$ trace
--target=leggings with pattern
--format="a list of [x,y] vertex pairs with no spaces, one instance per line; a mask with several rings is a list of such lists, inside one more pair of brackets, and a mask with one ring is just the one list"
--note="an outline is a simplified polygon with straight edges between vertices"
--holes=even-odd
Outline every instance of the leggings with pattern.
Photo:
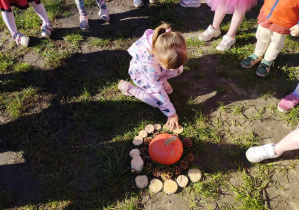
[[[80,16],[87,16],[87,14],[84,3],[84,0],[75,0],[77,6],[79,11]],[[105,6],[105,1],[103,0],[96,0],[97,3],[101,10],[102,9],[107,9],[106,4]]]

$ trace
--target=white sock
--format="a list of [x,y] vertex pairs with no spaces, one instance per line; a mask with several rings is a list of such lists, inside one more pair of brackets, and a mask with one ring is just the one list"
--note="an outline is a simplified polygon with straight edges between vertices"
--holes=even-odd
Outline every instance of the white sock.
[[50,22],[49,19],[49,18],[43,4],[42,3],[38,4],[37,4],[34,2],[29,2],[30,4],[34,9],[42,21],[44,23],[41,25],[45,26],[44,25]]
[[14,12],[7,12],[1,11],[3,19],[10,32],[12,36],[16,33],[18,33],[17,27],[16,26],[15,19],[13,13]]

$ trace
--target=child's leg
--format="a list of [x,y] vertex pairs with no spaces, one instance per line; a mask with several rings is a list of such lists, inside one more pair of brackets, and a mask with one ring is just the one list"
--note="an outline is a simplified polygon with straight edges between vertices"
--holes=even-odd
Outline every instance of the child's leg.
[[245,13],[243,13],[239,12],[236,8],[235,11],[234,11],[230,26],[229,31],[228,30],[227,35],[231,37],[235,37],[237,31],[245,16]]
[[296,88],[293,92],[294,95],[298,98],[299,98],[299,83],[298,83]]
[[11,34],[11,36],[12,36],[17,33],[18,33],[17,27],[16,26],[15,19],[13,13],[14,12],[7,12],[1,11],[3,19]]
[[256,36],[257,41],[254,54],[258,56],[259,57],[263,56],[269,45],[271,38],[271,31],[259,25],[257,29]]
[[87,14],[84,3],[84,0],[75,0],[77,6],[80,16],[87,16]]
[[108,9],[107,8],[104,0],[96,0],[97,3],[100,8],[99,15],[100,15],[100,19],[105,20],[103,21],[108,21],[110,20],[109,13]]
[[135,87],[132,87],[127,91],[131,94],[140,100],[154,107],[158,107],[157,102],[156,104],[157,100],[148,93],[142,89],[134,86]]
[[276,58],[280,52],[283,48],[285,43],[285,40],[287,36],[287,34],[281,34],[274,32],[273,32],[271,37],[271,41],[265,54],[264,59],[269,62],[271,62],[276,59]]
[[223,6],[221,6],[219,5],[216,10],[214,16],[213,23],[212,25],[215,30],[218,30],[223,19],[226,14],[224,10]]
[[279,156],[284,152],[287,151],[299,149],[299,129],[296,129],[283,138],[278,144],[275,144],[274,149],[275,154]]
[[33,7],[35,11],[38,15],[42,21],[43,23],[42,25],[44,26],[50,23],[50,21],[44,6],[42,3],[38,4],[35,3],[37,2],[29,2],[32,7]]

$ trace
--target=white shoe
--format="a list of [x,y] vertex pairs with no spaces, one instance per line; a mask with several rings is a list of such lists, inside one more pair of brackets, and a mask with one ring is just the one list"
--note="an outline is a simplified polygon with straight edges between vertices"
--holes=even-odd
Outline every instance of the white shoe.
[[209,41],[213,38],[217,37],[221,35],[221,33],[220,29],[216,30],[210,25],[203,33],[198,36],[198,39],[201,41]]
[[232,46],[233,45],[236,43],[236,39],[235,37],[231,37],[226,35],[224,35],[222,41],[218,44],[219,45],[215,48],[220,51],[224,51],[229,50]]
[[23,46],[27,47],[29,43],[29,37],[28,37],[23,34],[19,32],[15,33],[12,37],[13,39],[17,44],[17,45],[21,44]]
[[249,148],[246,152],[246,156],[249,162],[255,163],[260,162],[266,159],[275,158],[279,156],[274,153],[274,143],[270,143],[265,145],[260,146],[256,146]]

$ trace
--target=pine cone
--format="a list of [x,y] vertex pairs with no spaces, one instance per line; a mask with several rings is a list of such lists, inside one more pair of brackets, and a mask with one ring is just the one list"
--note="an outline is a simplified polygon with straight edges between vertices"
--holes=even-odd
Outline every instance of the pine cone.
[[146,170],[151,171],[153,170],[153,164],[151,163],[147,163],[145,166]]
[[172,178],[173,174],[170,170],[164,170],[163,172],[162,170],[161,176],[162,180],[166,181],[164,180],[170,180]]
[[182,170],[186,170],[188,167],[188,162],[184,161],[181,161],[180,164],[180,166]]
[[187,159],[191,162],[195,161],[194,160],[194,155],[191,153],[190,152],[187,156]]
[[153,171],[153,176],[157,178],[159,178],[161,175],[161,170],[157,168],[154,168]]
[[160,134],[167,133],[164,131],[160,131],[158,132],[157,132],[153,134],[153,138]]
[[144,147],[140,149],[140,154],[143,155],[148,155],[149,153],[148,152],[148,148],[146,147]]
[[175,166],[174,173],[175,175],[179,175],[182,171],[183,170],[179,167],[181,166]]
[[142,160],[143,158],[144,163],[151,163],[152,161],[149,155],[142,155]]
[[188,148],[192,147],[192,140],[189,138],[184,138],[182,141],[183,147]]
[[145,145],[149,145],[152,140],[152,139],[153,138],[149,137],[144,139],[144,143]]

